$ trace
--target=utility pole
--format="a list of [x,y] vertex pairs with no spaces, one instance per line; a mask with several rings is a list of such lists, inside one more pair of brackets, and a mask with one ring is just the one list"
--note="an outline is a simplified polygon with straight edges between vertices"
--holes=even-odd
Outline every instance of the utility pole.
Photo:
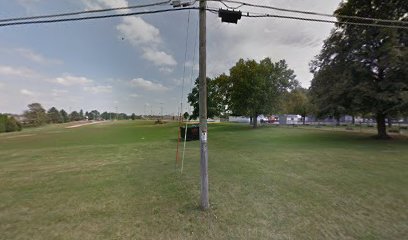
[[207,125],[207,90],[206,67],[206,0],[200,0],[199,19],[199,108],[200,130],[200,166],[201,188],[201,208],[206,211],[209,207],[208,180],[208,149],[207,134],[208,130]]

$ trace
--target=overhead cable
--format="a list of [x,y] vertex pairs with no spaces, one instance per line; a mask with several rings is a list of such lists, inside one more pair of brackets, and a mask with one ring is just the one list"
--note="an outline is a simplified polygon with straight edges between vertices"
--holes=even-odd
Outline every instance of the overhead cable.
[[[154,14],[159,13],[180,11],[189,10],[199,10],[199,7],[186,7],[184,8],[178,8],[164,9],[145,11],[113,14],[103,15],[97,15],[80,17],[70,18],[63,18],[40,20],[24,21],[20,21],[8,22],[0,23],[0,27],[3,27],[17,25],[38,24],[51,23],[64,22],[79,21],[96,19],[100,19],[141,15]],[[242,13],[242,17],[259,18],[277,18],[298,20],[312,22],[317,22],[338,24],[363,26],[388,28],[401,29],[408,30],[408,26],[403,26],[383,24],[373,23],[366,23],[351,21],[341,21],[320,19],[310,18],[291,16],[262,13],[255,13],[247,12],[246,14]],[[206,10],[212,13],[218,14],[219,10],[212,8],[207,8]]]
[[[337,24],[365,26],[372,27],[379,27],[388,28],[401,29],[408,30],[408,26],[389,25],[385,24],[369,23],[355,22],[343,21],[329,20],[323,19],[309,18],[292,16],[263,13],[258,13],[244,12],[246,13],[242,13],[242,17],[255,18],[275,18],[288,19],[305,21],[312,22],[330,23]],[[206,9],[211,13],[218,14],[219,10],[217,9],[211,8]]]
[[164,9],[147,11],[135,12],[117,14],[101,15],[88,16],[84,17],[68,18],[51,19],[47,20],[43,20],[25,21],[12,22],[0,23],[0,27],[11,26],[16,25],[37,24],[51,23],[64,22],[79,21],[97,19],[111,18],[118,17],[122,17],[140,15],[154,14],[158,13],[171,12],[179,11],[192,10],[197,10],[200,8],[196,7],[189,7],[185,8],[178,8]]
[[38,19],[47,18],[51,18],[62,17],[79,15],[97,13],[115,11],[124,10],[128,10],[141,8],[158,6],[166,4],[168,4],[172,1],[168,0],[167,0],[165,1],[140,5],[135,5],[124,7],[111,8],[103,9],[88,10],[82,11],[64,13],[56,14],[44,15],[25,17],[21,17],[4,19],[0,19],[0,23],[4,22],[8,22],[21,21]]
[[[279,11],[294,13],[312,15],[326,17],[333,17],[347,19],[370,21],[382,23],[404,24],[408,24],[408,21],[396,20],[388,19],[370,18],[368,17],[354,16],[335,14],[331,14],[323,13],[308,11],[281,8],[265,5],[256,4],[239,1],[233,0],[208,0],[206,1],[219,2],[228,8],[233,9],[237,9],[242,7],[245,6],[257,8],[269,9]],[[236,7],[233,7],[226,4],[227,3],[240,4]]]

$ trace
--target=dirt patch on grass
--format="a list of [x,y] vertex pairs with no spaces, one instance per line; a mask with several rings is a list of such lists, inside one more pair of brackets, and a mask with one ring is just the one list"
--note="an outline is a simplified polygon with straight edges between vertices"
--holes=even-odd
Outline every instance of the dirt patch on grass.
[[86,123],[82,123],[66,127],[65,128],[67,129],[81,127],[83,126],[96,124],[103,123],[101,122],[84,122]]
[[27,137],[37,135],[35,134],[24,134],[22,135],[9,136],[5,138],[7,139],[10,139],[23,137]]

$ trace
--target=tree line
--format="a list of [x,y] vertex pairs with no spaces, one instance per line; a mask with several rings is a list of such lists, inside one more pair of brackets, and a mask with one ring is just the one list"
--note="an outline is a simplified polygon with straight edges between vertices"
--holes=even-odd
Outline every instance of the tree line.
[[[257,117],[261,114],[265,115],[283,113],[300,114],[305,121],[306,115],[312,114],[319,119],[330,117],[338,120],[344,115],[372,117],[376,120],[378,138],[388,138],[386,127],[386,120],[408,117],[408,31],[404,29],[350,25],[343,16],[355,16],[402,21],[408,21],[408,5],[406,0],[385,1],[377,0],[370,1],[360,0],[350,0],[341,3],[339,7],[335,12],[339,22],[325,41],[320,54],[311,62],[310,69],[314,76],[310,88],[306,89],[301,88],[295,78],[293,70],[289,69],[284,60],[273,63],[268,57],[260,61],[240,59],[229,71],[229,75],[223,74],[213,79],[208,79],[208,117],[233,115],[251,117],[253,126],[256,127]],[[193,106],[194,110],[190,118],[197,118],[199,113],[198,104],[198,79],[192,91],[188,96],[188,102]]]
[[40,103],[33,103],[28,105],[28,110],[24,111],[24,125],[29,126],[39,126],[47,124],[58,123],[64,123],[76,121],[87,120],[126,120],[130,119],[134,120],[138,117],[133,113],[132,115],[128,115],[125,113],[120,113],[106,112],[101,113],[97,110],[88,111],[84,112],[82,109],[79,111],[72,111],[71,113],[67,113],[64,109],[59,110],[55,107],[51,107],[47,112]]
[[6,132],[21,131],[22,127],[35,127],[42,126],[46,124],[52,124],[65,123],[77,121],[88,120],[134,120],[142,117],[133,114],[129,115],[125,113],[102,112],[101,114],[98,110],[87,111],[85,113],[82,109],[79,111],[72,111],[70,114],[63,109],[59,110],[55,107],[52,107],[46,111],[40,103],[33,103],[28,105],[28,109],[23,113],[21,122],[14,117],[6,114],[0,114],[0,132]]

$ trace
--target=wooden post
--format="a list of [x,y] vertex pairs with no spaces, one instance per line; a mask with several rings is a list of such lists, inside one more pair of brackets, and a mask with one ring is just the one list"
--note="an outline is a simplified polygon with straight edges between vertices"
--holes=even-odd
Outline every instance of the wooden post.
[[199,107],[200,129],[200,166],[201,188],[201,194],[200,201],[202,210],[207,210],[209,207],[208,180],[208,145],[207,138],[208,140],[207,115],[207,90],[206,67],[206,0],[200,0],[199,21]]

